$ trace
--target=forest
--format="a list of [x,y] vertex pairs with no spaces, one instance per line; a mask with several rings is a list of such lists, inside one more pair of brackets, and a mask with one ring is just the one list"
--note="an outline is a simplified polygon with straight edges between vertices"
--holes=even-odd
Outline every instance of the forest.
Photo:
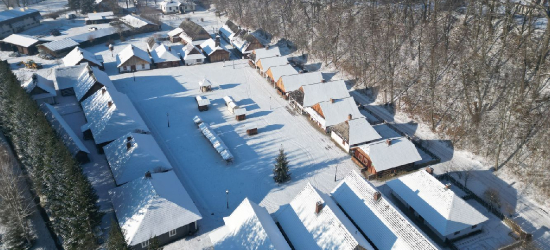
[[220,14],[225,14],[243,28],[258,30],[273,41],[282,40],[289,46],[304,54],[342,72],[355,81],[355,88],[363,90],[387,104],[391,110],[403,112],[426,124],[443,139],[449,140],[455,149],[468,150],[481,157],[496,171],[510,171],[544,197],[550,195],[549,131],[550,107],[549,71],[550,9],[548,1],[542,0],[363,0],[277,0],[267,1],[245,0],[211,0]]

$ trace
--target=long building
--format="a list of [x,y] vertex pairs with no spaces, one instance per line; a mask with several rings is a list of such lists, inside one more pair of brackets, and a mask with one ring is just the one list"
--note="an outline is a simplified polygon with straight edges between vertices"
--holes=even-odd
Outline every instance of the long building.
[[23,8],[19,9],[15,9],[2,11],[0,13],[0,38],[4,38],[12,34],[21,32],[36,26],[40,25],[40,21],[42,18],[39,11],[32,9]]

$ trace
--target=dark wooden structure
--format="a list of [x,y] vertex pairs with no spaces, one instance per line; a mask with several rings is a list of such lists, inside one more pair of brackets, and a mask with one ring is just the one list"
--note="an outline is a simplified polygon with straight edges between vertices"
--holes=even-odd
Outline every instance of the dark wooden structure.
[[362,174],[366,177],[373,175],[377,177],[383,176],[387,174],[393,174],[399,171],[411,171],[414,167],[414,163],[406,164],[382,171],[377,171],[371,160],[370,156],[359,147],[354,147],[356,148],[351,149],[352,161],[358,165],[361,169]]
[[[211,38],[210,34],[201,26],[192,21],[190,21],[184,20],[179,26],[183,31],[182,33],[193,41],[206,40]],[[189,42],[184,39],[184,40],[180,41],[185,44]]]

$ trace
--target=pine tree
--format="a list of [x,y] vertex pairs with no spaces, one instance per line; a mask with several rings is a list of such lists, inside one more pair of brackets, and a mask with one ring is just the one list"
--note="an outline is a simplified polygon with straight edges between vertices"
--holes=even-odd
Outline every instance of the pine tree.
[[76,11],[79,9],[80,9],[81,5],[80,0],[70,0],[68,1],[69,5],[68,3],[70,9]]
[[275,182],[280,183],[284,182],[290,179],[290,175],[288,165],[289,163],[283,148],[281,147],[279,150],[279,155],[277,156],[273,171],[274,177]]
[[127,250],[129,249],[124,238],[124,237],[123,233],[118,224],[115,220],[111,220],[111,224],[107,241],[107,250]]
[[80,0],[80,6],[81,12],[82,14],[91,13],[94,11],[93,8],[94,0]]

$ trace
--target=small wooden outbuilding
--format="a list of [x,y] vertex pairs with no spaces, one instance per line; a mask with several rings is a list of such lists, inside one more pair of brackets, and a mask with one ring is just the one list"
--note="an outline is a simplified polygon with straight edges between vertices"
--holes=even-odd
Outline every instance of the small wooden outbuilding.
[[245,120],[246,118],[246,110],[237,105],[234,101],[230,96],[226,96],[222,98],[224,99],[224,100],[229,112],[235,115],[236,119],[239,121]]
[[203,80],[199,82],[200,91],[203,92],[207,92],[212,90],[212,84],[209,80],[205,78],[204,80],[203,78]]
[[33,55],[39,52],[37,48],[36,45],[40,43],[40,41],[29,36],[17,34],[13,34],[2,40],[2,50],[6,51],[16,51],[22,54]]
[[198,110],[202,112],[203,111],[207,111],[208,109],[208,105],[210,105],[210,101],[205,97],[200,96],[196,96],[197,106],[198,104]]
[[258,129],[256,123],[248,123],[246,126],[246,131],[248,135],[254,135],[258,133]]

